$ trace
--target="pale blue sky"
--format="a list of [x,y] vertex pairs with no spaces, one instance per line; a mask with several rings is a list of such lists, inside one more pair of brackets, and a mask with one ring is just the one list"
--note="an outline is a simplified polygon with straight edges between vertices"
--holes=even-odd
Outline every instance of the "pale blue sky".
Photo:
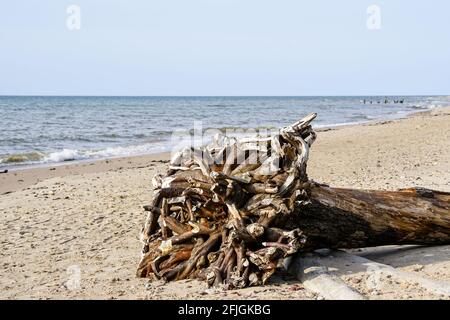
[[[0,9],[0,95],[350,95],[385,95],[450,94],[450,2],[446,0],[420,1],[394,0],[379,1],[353,0],[336,1],[328,0],[127,0],[15,0],[2,2]],[[73,3],[81,7],[81,31],[69,31],[66,26],[67,7]],[[381,13],[381,30],[370,30],[366,27],[367,7],[372,4],[380,5]]]

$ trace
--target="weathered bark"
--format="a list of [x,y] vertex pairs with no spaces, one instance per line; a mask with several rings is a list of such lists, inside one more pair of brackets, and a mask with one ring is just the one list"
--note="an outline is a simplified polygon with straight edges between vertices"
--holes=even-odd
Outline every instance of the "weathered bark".
[[292,226],[300,228],[308,237],[305,249],[330,248],[352,248],[396,244],[412,244],[433,245],[450,243],[450,193],[424,189],[413,188],[396,191],[382,191],[333,188],[314,184],[310,191],[310,198],[311,204],[303,208],[290,222]]

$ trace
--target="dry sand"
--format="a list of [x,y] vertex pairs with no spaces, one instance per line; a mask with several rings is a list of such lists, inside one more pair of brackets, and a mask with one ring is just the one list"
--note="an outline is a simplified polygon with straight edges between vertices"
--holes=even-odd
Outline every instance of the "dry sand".
[[[165,170],[168,154],[114,159],[8,172],[0,175],[0,298],[66,299],[71,298],[104,299],[181,299],[185,298],[200,299],[322,299],[319,295],[309,292],[292,277],[282,272],[277,273],[267,286],[225,292],[206,289],[205,284],[195,281],[183,281],[169,284],[151,283],[144,279],[136,279],[134,274],[140,255],[139,233],[144,219],[142,205],[150,203],[152,195],[150,181],[154,174]],[[450,191],[450,108],[443,108],[420,114],[405,119],[380,123],[342,127],[337,129],[321,131],[312,149],[308,170],[310,178],[335,186],[378,189],[394,189],[415,186]],[[441,247],[381,254],[370,250],[361,252],[372,259],[437,280],[450,281],[450,260],[448,247]],[[374,294],[362,287],[364,273],[342,275],[343,279],[369,298],[443,298],[429,293],[419,287],[392,283],[385,279],[385,290]]]

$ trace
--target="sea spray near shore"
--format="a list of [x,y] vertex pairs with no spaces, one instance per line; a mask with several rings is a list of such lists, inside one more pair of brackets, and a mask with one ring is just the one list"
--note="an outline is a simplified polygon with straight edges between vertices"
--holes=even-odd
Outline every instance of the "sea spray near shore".
[[384,103],[385,97],[13,97],[5,96],[0,98],[0,167],[13,167],[40,164],[147,154],[168,151],[173,147],[172,134],[175,130],[183,130],[187,136],[193,134],[194,121],[202,121],[202,130],[207,131],[216,129],[226,132],[248,128],[270,130],[285,124],[310,112],[318,112],[316,127],[361,123],[370,121],[400,118],[410,113],[450,104],[450,98],[442,96],[404,97],[404,103],[393,103],[400,97],[387,97],[390,103]]

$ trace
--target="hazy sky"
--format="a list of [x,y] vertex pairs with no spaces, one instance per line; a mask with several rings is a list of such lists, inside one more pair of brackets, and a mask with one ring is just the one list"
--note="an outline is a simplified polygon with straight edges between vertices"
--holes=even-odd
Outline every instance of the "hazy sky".
[[[350,0],[341,1],[323,0],[120,0],[15,0],[2,2],[0,12],[0,94],[55,95],[365,95],[450,94],[450,0],[421,1],[393,0],[380,1]],[[70,31],[65,23],[69,15],[66,11],[69,5],[78,5],[81,10],[81,29]],[[367,7],[378,4],[381,13],[380,30],[372,30],[367,27]]]

